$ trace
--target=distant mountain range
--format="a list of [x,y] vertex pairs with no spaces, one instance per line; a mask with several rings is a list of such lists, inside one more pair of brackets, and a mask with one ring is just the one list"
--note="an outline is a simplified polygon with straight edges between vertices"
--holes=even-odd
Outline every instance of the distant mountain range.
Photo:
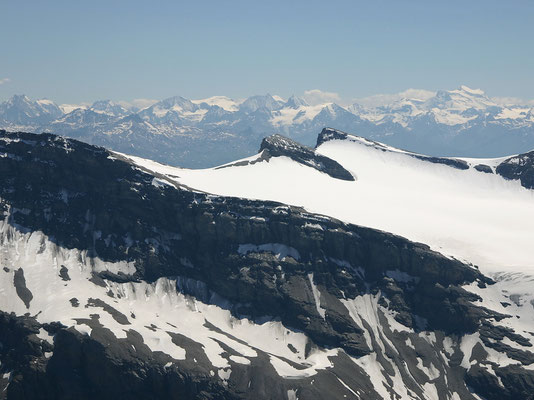
[[408,96],[384,105],[370,107],[357,103],[345,107],[334,103],[311,105],[301,98],[293,96],[286,100],[269,94],[250,97],[242,101],[235,101],[227,97],[219,96],[198,100],[192,100],[177,96],[160,101],[144,109],[127,108],[108,100],[97,101],[90,106],[60,106],[49,100],[33,100],[23,95],[17,95],[0,105],[0,128],[59,134],[126,153],[153,159],[173,165],[198,168],[217,165],[255,153],[263,137],[278,133],[308,145],[315,144],[316,132],[327,126],[356,133],[361,136],[412,151],[435,156],[496,157],[528,151],[534,148],[534,110],[533,106],[496,104],[481,91],[462,86],[457,90],[439,91],[432,97],[423,99]]

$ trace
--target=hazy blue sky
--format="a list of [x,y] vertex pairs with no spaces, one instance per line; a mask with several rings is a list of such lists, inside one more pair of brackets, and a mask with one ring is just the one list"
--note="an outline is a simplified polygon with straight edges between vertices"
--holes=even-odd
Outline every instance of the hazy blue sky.
[[428,1],[405,0],[385,1],[187,1],[58,1],[0,0],[0,100],[17,93],[24,93],[32,97],[47,97],[59,102],[76,102],[102,99],[162,98],[174,95],[196,98],[222,94],[236,98],[268,92],[285,96],[311,89],[335,92],[346,98],[398,92],[408,88],[451,89],[463,84],[484,89],[490,96],[511,96],[534,99],[534,1]]

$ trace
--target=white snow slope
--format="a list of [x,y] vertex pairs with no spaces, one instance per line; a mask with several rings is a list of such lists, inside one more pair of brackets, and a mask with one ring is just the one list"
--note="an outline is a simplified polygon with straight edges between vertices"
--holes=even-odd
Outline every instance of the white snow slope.
[[[174,168],[134,157],[129,158],[150,170],[163,174],[183,185],[214,194],[274,201],[303,207],[312,212],[334,217],[342,221],[375,228],[403,236],[411,240],[425,243],[437,251],[477,265],[484,273],[511,272],[534,273],[534,191],[523,188],[518,181],[508,181],[498,175],[479,172],[473,168],[463,170],[414,158],[410,153],[388,147],[388,151],[362,138],[350,136],[348,140],[330,140],[317,148],[316,152],[335,160],[356,177],[355,181],[340,180],[284,157],[278,157],[248,165],[196,170]],[[472,166],[479,164],[474,158],[467,161]],[[492,160],[482,160],[486,164],[492,165]],[[259,157],[255,156],[245,159],[250,161]]]

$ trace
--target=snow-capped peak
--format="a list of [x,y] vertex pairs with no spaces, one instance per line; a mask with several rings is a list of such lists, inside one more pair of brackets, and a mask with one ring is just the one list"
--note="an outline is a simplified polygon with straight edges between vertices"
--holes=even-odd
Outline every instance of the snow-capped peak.
[[128,110],[120,105],[115,103],[110,100],[100,100],[93,103],[89,109],[95,112],[100,113],[117,116],[122,116],[128,114]]
[[58,107],[53,101],[45,98],[43,99],[33,100],[24,94],[19,95],[14,95],[8,100],[4,103],[4,107],[15,107],[36,108],[44,110],[48,109],[53,110],[57,109]]
[[481,96],[485,95],[485,92],[483,90],[479,89],[472,89],[465,85],[461,85],[459,89],[459,91],[462,91],[473,95],[477,95]]
[[16,105],[14,104],[19,104],[30,103],[31,101],[28,96],[27,96],[24,94],[15,94],[9,99],[8,99],[6,103],[9,104]]
[[442,109],[446,108],[454,110],[466,110],[470,108],[481,110],[491,106],[497,105],[487,97],[481,89],[471,89],[466,86],[461,86],[460,89],[448,91],[438,91],[436,96],[426,101],[425,105],[430,109],[436,107]]
[[152,107],[156,107],[164,109],[176,109],[178,108],[182,110],[191,111],[195,110],[199,107],[188,99],[180,96],[174,96],[163,100],[153,105]]
[[21,95],[14,95],[7,101],[1,104],[0,105],[0,119],[3,119],[21,124],[27,123],[32,124],[36,122],[48,122],[57,118],[63,114],[60,108],[55,103],[47,99],[33,100],[23,94]]
[[244,102],[240,104],[239,109],[248,112],[254,112],[260,109],[265,109],[269,111],[273,111],[278,110],[283,107],[283,101],[275,99],[272,95],[268,94],[264,95],[258,95],[247,98]]
[[221,108],[226,111],[233,112],[238,110],[238,106],[236,101],[228,97],[224,96],[213,96],[208,98],[195,100],[190,100],[194,103],[200,105],[204,103],[210,106],[217,106]]
[[190,100],[180,96],[174,96],[160,101],[145,109],[139,112],[139,115],[143,118],[152,121],[156,121],[161,118],[169,119],[170,118],[179,121],[182,117],[196,113],[200,108],[200,105],[194,103]]
[[59,107],[64,114],[67,114],[79,109],[83,110],[88,108],[90,106],[89,105],[84,103],[80,104],[65,104],[67,103],[59,105]]
[[303,106],[309,106],[309,104],[302,98],[292,95],[285,104],[285,107],[295,108],[295,109],[300,107]]

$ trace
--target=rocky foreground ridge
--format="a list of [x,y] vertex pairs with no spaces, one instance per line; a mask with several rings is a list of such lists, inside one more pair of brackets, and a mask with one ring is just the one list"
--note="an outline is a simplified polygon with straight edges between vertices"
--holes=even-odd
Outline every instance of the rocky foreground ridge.
[[[441,255],[425,246],[382,231],[356,226],[279,203],[223,197],[195,191],[143,170],[116,153],[56,135],[0,132],[0,209],[3,220],[0,231],[0,397],[9,399],[92,398],[304,399],[343,398],[382,399],[532,399],[534,391],[532,339],[491,323],[510,316],[477,306],[478,296],[460,287],[473,282],[481,289],[493,283],[473,266]],[[309,150],[277,136],[264,142],[262,149],[270,157],[288,156],[340,179],[353,179],[350,173],[325,156],[318,164]],[[522,168],[504,172],[528,185],[531,167],[507,161]],[[495,362],[496,354],[513,361],[503,366]],[[470,347],[466,339],[478,334],[481,341]]]

